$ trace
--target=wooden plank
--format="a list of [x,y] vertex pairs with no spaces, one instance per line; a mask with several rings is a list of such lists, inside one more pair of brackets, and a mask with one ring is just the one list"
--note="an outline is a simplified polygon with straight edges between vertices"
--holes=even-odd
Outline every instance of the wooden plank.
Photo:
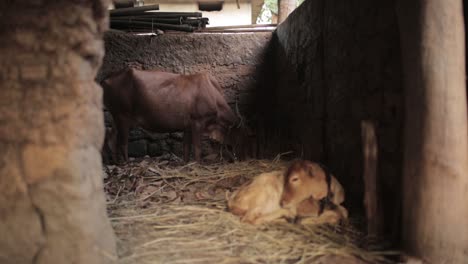
[[363,174],[365,189],[364,205],[365,205],[368,230],[369,235],[380,236],[384,233],[382,229],[383,225],[381,202],[380,203],[378,188],[378,145],[375,125],[372,121],[366,120],[362,120],[361,125],[362,146],[363,152]]

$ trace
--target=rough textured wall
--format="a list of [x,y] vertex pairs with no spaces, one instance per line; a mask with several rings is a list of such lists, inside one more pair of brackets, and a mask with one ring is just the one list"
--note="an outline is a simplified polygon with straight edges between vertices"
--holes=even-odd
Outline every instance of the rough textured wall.
[[[246,118],[255,118],[252,114],[252,107],[254,98],[253,93],[257,83],[257,70],[260,66],[264,49],[271,37],[271,33],[208,34],[169,34],[157,36],[140,36],[122,33],[108,32],[105,36],[106,55],[98,77],[99,82],[114,72],[128,66],[140,69],[157,69],[171,72],[188,74],[203,71],[209,72],[217,78],[224,90],[225,96],[232,108],[236,110],[236,103],[239,110]],[[153,156],[169,152],[173,152],[180,156],[182,152],[182,138],[180,134],[157,134],[149,135],[137,129],[131,131],[130,137],[129,156],[141,156],[147,154]],[[203,150],[207,152],[206,146]]]
[[107,1],[66,1],[2,1],[0,5],[0,136],[0,263],[52,263],[111,263],[116,257],[114,235],[107,217],[103,190],[100,151],[104,135],[101,88],[93,81],[103,56],[102,32],[107,28]]
[[[393,208],[399,187],[401,167],[402,91],[401,81],[399,40],[393,1],[370,1],[307,0],[290,15],[278,28],[266,57],[266,64],[274,66],[264,69],[264,75],[273,77],[271,81],[266,80],[259,88],[259,109],[260,121],[258,125],[261,150],[263,155],[273,155],[277,153],[293,150],[297,155],[321,161],[328,165],[344,185],[348,193],[360,204],[363,190],[360,122],[364,119],[370,119],[377,123],[377,135],[379,143],[379,171],[382,195],[386,198],[386,208]],[[393,210],[389,210],[386,219],[398,219]]]

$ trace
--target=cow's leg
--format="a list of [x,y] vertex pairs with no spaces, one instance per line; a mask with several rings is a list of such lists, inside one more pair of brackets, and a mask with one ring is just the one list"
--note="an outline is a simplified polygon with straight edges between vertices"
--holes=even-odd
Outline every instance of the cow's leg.
[[110,153],[110,157],[111,161],[115,164],[117,164],[118,161],[116,149],[116,134],[115,123],[112,128],[108,130],[106,128],[106,132],[104,146],[104,151]]
[[106,129],[106,130],[104,146],[108,145],[107,146],[110,152],[110,156],[111,160],[114,164],[118,164],[118,159],[117,138],[117,129],[116,125],[115,116],[116,115],[112,114],[112,122],[110,130]]
[[223,154],[224,144],[220,144],[219,149],[219,153],[220,161],[223,161]]
[[192,134],[190,129],[185,129],[184,132],[184,139],[183,143],[184,147],[184,161],[187,162],[188,162],[190,157],[191,143],[191,138]]
[[196,121],[192,123],[191,130],[192,141],[194,152],[195,160],[198,162],[200,162],[201,158],[201,143],[202,127],[203,127],[201,122],[200,121]]
[[111,142],[112,146],[112,156],[113,162],[117,165],[118,165],[120,160],[119,161],[120,155],[118,141],[118,137],[120,133],[118,128],[117,123],[115,116],[114,114],[113,116],[113,125],[112,129],[114,130],[113,133],[115,133],[115,140],[114,140]]
[[117,153],[122,155],[124,160],[124,162],[128,162],[128,142],[130,123],[128,119],[120,117],[117,117],[115,121],[117,132],[116,148],[115,148]]

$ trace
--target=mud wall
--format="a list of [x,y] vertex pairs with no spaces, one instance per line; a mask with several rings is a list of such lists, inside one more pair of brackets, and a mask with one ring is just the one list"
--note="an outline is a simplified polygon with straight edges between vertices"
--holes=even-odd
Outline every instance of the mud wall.
[[[105,36],[105,47],[106,53],[103,64],[97,78],[100,81],[125,67],[132,67],[140,69],[157,69],[171,72],[187,74],[204,71],[210,72],[217,78],[224,90],[226,98],[233,109],[238,108],[242,115],[249,119],[255,117],[251,113],[254,99],[253,92],[257,84],[257,70],[260,66],[264,49],[271,38],[271,33],[216,34],[168,34],[156,36],[145,36],[112,32],[108,32]],[[178,133],[172,134],[157,134],[149,135],[138,129],[133,129],[130,134],[129,151],[130,156],[142,156],[146,155],[155,156],[170,152],[174,153],[180,157],[182,153],[182,135]],[[207,144],[203,149],[205,155],[214,151]],[[106,125],[110,127],[110,115],[106,113]]]
[[354,207],[362,206],[363,183],[362,176],[361,120],[369,119],[376,123],[379,148],[379,179],[381,183],[381,192],[387,211],[385,217],[394,227],[398,222],[398,203],[401,169],[402,149],[400,145],[403,114],[399,38],[393,1],[358,1],[308,0],[295,10],[284,23],[279,26],[269,48],[265,64],[271,66],[264,69],[263,76],[276,76],[260,84],[258,96],[258,106],[259,121],[257,126],[260,149],[263,156],[270,156],[289,151],[294,151],[293,155],[320,161],[328,165],[345,187]]

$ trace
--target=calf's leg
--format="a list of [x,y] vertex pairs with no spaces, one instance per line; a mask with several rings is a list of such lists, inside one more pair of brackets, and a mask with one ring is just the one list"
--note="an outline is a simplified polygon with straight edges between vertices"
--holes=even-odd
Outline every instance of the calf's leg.
[[321,215],[317,216],[306,216],[301,218],[300,223],[303,224],[337,224],[340,222],[346,222],[348,218],[348,213],[347,209],[340,205],[336,205],[338,206],[333,210],[325,210]]
[[342,216],[339,212],[333,211],[324,211],[320,216],[316,217],[306,217],[301,219],[300,222],[301,224],[310,225],[331,224],[338,224],[340,220],[343,220]]
[[291,208],[279,208],[279,209],[267,214],[262,215],[256,218],[252,223],[256,225],[268,222],[271,222],[278,219],[285,218],[293,218],[297,215],[296,214],[295,210]]

